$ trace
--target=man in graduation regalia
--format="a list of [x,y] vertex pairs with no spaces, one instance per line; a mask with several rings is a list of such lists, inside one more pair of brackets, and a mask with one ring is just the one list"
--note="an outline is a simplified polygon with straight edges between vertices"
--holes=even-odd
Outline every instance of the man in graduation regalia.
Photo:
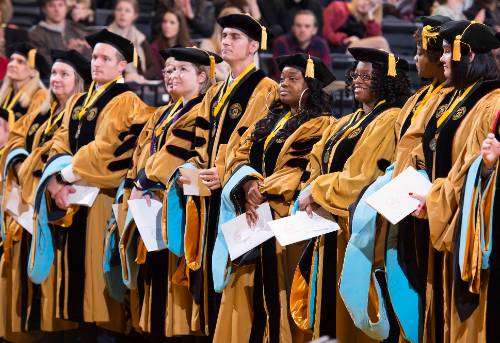
[[[195,157],[189,161],[188,166],[201,169],[200,179],[211,191],[211,197],[188,197],[186,207],[186,222],[185,233],[180,235],[186,239],[178,251],[170,250],[179,255],[185,254],[186,263],[190,274],[190,288],[195,300],[201,304],[200,325],[205,334],[212,334],[216,323],[220,297],[215,296],[212,275],[212,263],[225,267],[227,260],[213,261],[212,255],[217,229],[222,179],[226,172],[226,159],[230,152],[237,147],[241,138],[248,128],[266,114],[270,105],[277,97],[277,84],[254,65],[254,56],[260,48],[266,50],[267,30],[248,14],[234,14],[219,18],[218,23],[223,27],[221,56],[231,66],[231,72],[227,79],[211,87],[202,101],[195,131]],[[169,221],[167,217],[167,233],[172,232]],[[215,286],[216,292],[222,292],[222,288]],[[180,184],[187,181],[180,178]],[[202,220],[192,220],[196,218],[205,218]],[[169,236],[168,241],[174,238]]]
[[[85,38],[93,48],[91,67],[93,81],[87,93],[76,94],[68,101],[62,126],[54,136],[50,155],[35,196],[35,225],[28,268],[28,274],[33,282],[38,283],[43,281],[54,264],[59,282],[56,295],[58,317],[78,322],[95,323],[107,329],[123,333],[127,322],[123,315],[122,305],[111,299],[106,289],[102,266],[103,245],[107,221],[111,213],[111,206],[118,186],[129,166],[134,145],[143,125],[149,118],[153,109],[146,105],[124,83],[122,74],[129,62],[137,63],[137,59],[133,44],[129,40],[105,30]],[[75,192],[75,183],[99,187],[97,198],[90,207],[71,205],[69,195]]]

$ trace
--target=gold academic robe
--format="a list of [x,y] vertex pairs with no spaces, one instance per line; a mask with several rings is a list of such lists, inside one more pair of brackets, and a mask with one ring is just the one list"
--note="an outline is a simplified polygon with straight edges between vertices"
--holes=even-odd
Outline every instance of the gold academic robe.
[[[10,302],[11,313],[9,317],[1,321],[14,332],[19,332],[27,330],[55,331],[76,328],[75,324],[62,320],[56,319],[55,308],[55,281],[53,271],[42,285],[34,285],[27,277],[26,272],[31,236],[16,222],[7,213],[3,213],[7,227],[7,241],[11,246],[8,253],[2,257],[2,278],[0,285],[2,294],[11,294],[3,300]],[[43,104],[32,112],[25,115],[14,124],[4,151],[6,153],[0,163],[4,167],[6,155],[15,148],[22,148],[27,150],[30,154],[24,161],[20,162],[21,166],[16,174],[17,180],[13,172],[9,171],[6,180],[8,184],[18,182],[22,190],[24,185],[21,178],[25,165],[40,142],[40,138],[43,134],[43,129],[49,116],[48,99]],[[30,183],[35,183],[36,178],[30,170],[28,179]],[[28,325],[28,321],[39,321],[40,325]],[[8,197],[10,187],[5,191],[5,196]],[[9,290],[3,287],[10,284]]]
[[[270,105],[278,96],[276,82],[266,77],[261,70],[249,67],[240,81],[235,80],[231,85],[235,90],[228,96],[224,98],[223,94],[226,89],[226,82],[220,82],[212,86],[207,92],[201,104],[195,131],[195,156],[188,161],[197,168],[204,169],[215,167],[222,182],[227,174],[226,164],[230,155],[238,146],[243,135],[252,125],[266,114]],[[204,251],[198,251],[196,261],[203,261],[199,269],[189,271],[189,277],[195,280],[196,285],[192,289],[192,294],[197,304],[203,303],[203,309],[197,321],[197,327],[203,334],[212,335],[215,329],[220,298],[214,291],[211,278],[212,251],[217,232],[221,189],[213,191],[210,197],[188,197],[188,204],[185,216],[199,218],[199,214],[190,214],[193,207],[188,205],[197,201],[203,202],[206,209],[207,217],[207,223],[186,226],[185,246],[198,246],[198,237],[204,237]]]
[[[277,339],[281,342],[301,342],[307,337],[296,327],[291,318],[288,302],[294,269],[298,261],[304,244],[298,243],[281,248],[274,238],[257,247],[261,253],[260,260],[241,266],[233,265],[233,271],[229,281],[223,292],[214,341],[242,342],[251,340],[265,342]],[[300,183],[307,177],[306,168],[312,147],[321,137],[324,131],[335,119],[326,114],[306,121],[287,137],[271,137],[268,146],[264,149],[264,139],[255,143],[251,138],[253,128],[247,131],[238,148],[231,154],[227,164],[225,180],[228,180],[236,169],[243,165],[249,165],[261,174],[264,186],[260,190],[268,200],[275,219],[287,216],[300,187]],[[278,290],[277,294],[263,291],[265,287]],[[244,199],[246,195],[242,194],[240,198]],[[244,209],[244,202],[239,206]],[[234,191],[242,193],[242,189]]]
[[[326,130],[321,140],[313,148],[309,169],[311,173],[309,182],[311,195],[316,203],[337,217],[341,230],[335,233],[319,237],[317,243],[319,253],[318,280],[313,337],[328,334],[342,342],[368,342],[373,340],[356,328],[341,299],[337,289],[346,247],[350,236],[348,223],[349,207],[358,197],[363,188],[380,176],[393,159],[397,140],[394,128],[394,124],[400,110],[399,108],[387,108],[382,104],[376,117],[365,126],[355,127],[360,118],[356,112],[343,118]],[[350,140],[354,141],[354,147]]]
[[[181,259],[167,250],[155,252],[147,252],[142,240],[138,237],[137,263],[141,264],[141,274],[140,319],[139,326],[143,331],[167,337],[200,334],[198,327],[192,325],[196,320],[199,310],[199,306],[195,304],[189,290],[185,264],[181,263]],[[195,123],[198,115],[203,94],[191,100],[175,111],[176,115],[171,123],[166,125],[161,132],[157,131],[165,116],[175,109],[173,105],[158,109],[160,116],[155,115],[158,120],[152,127],[150,138],[148,144],[147,158],[138,172],[135,181],[147,189],[156,184],[166,184],[175,170],[193,156]],[[155,191],[156,196],[163,200],[164,191]],[[131,236],[133,231],[129,230],[127,234]],[[126,245],[126,238],[121,242]],[[162,215],[165,216],[166,206]]]
[[[500,108],[500,90],[493,85],[479,95],[472,93],[465,100],[474,98],[468,108],[459,104],[451,114],[451,120],[444,124],[457,126],[448,140],[450,147],[446,146],[446,156],[438,154],[429,148],[430,143],[424,139],[411,153],[412,165],[416,168],[426,168],[431,177],[432,187],[427,196],[426,202],[429,227],[430,244],[429,248],[423,342],[433,342],[441,340],[445,342],[459,342],[484,341],[484,319],[485,297],[483,297],[480,306],[468,320],[463,322],[459,319],[454,300],[453,268],[454,250],[454,236],[458,218],[458,206],[465,175],[471,163],[479,153],[483,140],[491,130],[491,124]],[[439,106],[433,115],[440,116],[449,104],[451,93],[443,101],[444,105]],[[440,171],[438,169],[443,160],[447,161],[448,167]],[[427,158],[425,151],[430,152]],[[439,149],[439,139],[436,148]]]
[[91,208],[80,207],[75,210],[69,229],[54,225],[54,234],[58,243],[55,260],[58,281],[57,298],[58,315],[62,318],[78,321],[96,323],[114,331],[125,331],[127,324],[122,305],[113,300],[107,293],[102,269],[103,247],[107,222],[111,214],[111,208],[118,185],[125,176],[131,161],[134,145],[140,132],[154,110],[142,102],[138,96],[128,90],[128,86],[120,83],[113,83],[80,119],[77,118],[87,93],[75,95],[68,101],[61,128],[54,134],[49,160],[61,154],[72,155],[71,165],[74,173],[85,183],[99,187],[100,192]]

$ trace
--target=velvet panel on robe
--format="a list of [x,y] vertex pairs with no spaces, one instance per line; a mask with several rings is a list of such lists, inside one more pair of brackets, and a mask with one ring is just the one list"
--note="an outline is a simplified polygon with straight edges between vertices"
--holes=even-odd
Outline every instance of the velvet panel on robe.
[[[242,137],[248,129],[267,113],[268,108],[278,95],[276,82],[268,78],[259,69],[249,72],[243,80],[238,84],[238,88],[227,98],[227,102],[222,106],[218,115],[214,117],[214,111],[224,90],[224,82],[220,82],[212,86],[207,92],[201,104],[195,130],[195,156],[188,161],[200,170],[215,167],[222,182],[226,172],[226,166],[229,156],[239,145]],[[213,334],[216,324],[220,298],[214,291],[211,274],[212,252],[217,232],[220,201],[220,190],[215,190],[209,198],[199,198],[199,202],[204,200],[207,216],[206,224],[198,230],[203,230],[202,235],[205,242],[203,251],[198,252],[202,258],[202,267],[196,271],[190,271],[190,288],[195,300],[200,306],[199,326],[202,331],[207,334]],[[198,201],[198,197],[192,197],[194,202]]]
[[[351,139],[357,139],[351,154],[347,156],[344,165],[330,166],[339,171],[324,174],[322,169],[325,145],[333,135],[344,128],[346,124],[352,120],[356,113],[350,115],[340,120],[325,132],[321,141],[314,146],[309,167],[310,177],[311,195],[316,203],[336,216],[341,229],[338,233],[330,234],[318,238],[319,242],[318,249],[319,262],[318,268],[314,330],[314,338],[326,334],[337,337],[340,341],[359,342],[373,341],[355,327],[339,295],[337,287],[346,247],[349,238],[348,225],[349,206],[357,199],[361,191],[383,173],[393,159],[397,140],[397,136],[394,129],[396,119],[399,113],[400,108],[384,108],[367,126],[360,130],[355,129],[343,139],[336,142],[331,149],[330,155],[343,154],[338,148],[342,142]],[[336,260],[336,264],[324,262]]]
[[[260,246],[260,258],[247,265],[235,267],[230,280],[223,292],[214,340],[228,339],[232,342],[244,341],[279,342],[301,342],[310,337],[295,326],[291,318],[288,302],[293,273],[303,247],[302,243],[281,247],[274,238]],[[262,173],[264,185],[261,189],[262,194],[268,199],[275,219],[287,216],[291,205],[297,195],[302,180],[307,177],[306,168],[312,147],[321,137],[324,131],[335,119],[325,115],[306,121],[287,137],[272,139],[264,152],[263,142],[254,142],[251,138],[254,126],[247,131],[238,148],[233,151],[227,162],[227,173],[224,179],[228,180],[234,171],[243,165],[248,165]],[[240,194],[244,198],[240,190],[234,190]]]
[[[199,334],[199,327],[195,325],[199,307],[194,301],[189,291],[189,285],[186,277],[187,269],[184,261],[167,250],[148,253],[139,237],[136,261],[142,265],[139,277],[142,281],[140,287],[140,295],[142,303],[140,321],[141,330],[157,335],[170,337],[174,336]],[[195,123],[198,116],[202,95],[186,103],[177,113],[178,118],[170,124],[161,136],[157,137],[155,147],[148,152],[149,156],[145,162],[143,168],[139,173],[139,182],[150,185],[155,184],[165,184],[175,170],[193,156]],[[164,195],[162,191],[155,192],[161,200]],[[162,269],[162,273],[157,272]]]
[[[454,237],[459,215],[458,211],[463,184],[466,173],[473,160],[480,153],[482,142],[491,131],[491,127],[500,107],[500,89],[491,91],[476,102],[468,112],[453,137],[452,160],[452,166],[447,176],[435,179],[426,200],[428,218],[430,230],[430,238],[433,248],[443,253],[443,265],[442,270],[443,290],[444,327],[443,334],[445,342],[458,342],[485,341],[485,327],[486,319],[487,281],[482,284],[479,306],[469,318],[462,322],[459,317],[455,301],[457,291],[453,279],[453,262],[455,251]],[[433,296],[428,294],[428,298]]]
[[[9,262],[3,261],[2,266],[1,294],[10,294],[3,301],[10,304],[10,313],[5,320],[0,320],[13,332],[18,332],[29,330],[55,331],[59,330],[72,329],[76,327],[74,323],[56,319],[55,296],[55,272],[51,272],[48,279],[40,285],[34,285],[27,277],[26,273],[31,235],[20,227],[8,214],[4,213],[4,218],[8,227],[7,231],[8,235],[14,235],[9,240],[13,239],[15,243],[9,253]],[[38,143],[38,139],[43,131],[44,125],[48,117],[48,99],[37,108],[31,107],[33,112],[27,113],[14,124],[4,151],[5,155],[1,162],[3,167],[8,152],[18,148],[26,149],[29,153]],[[13,162],[22,164],[16,174],[11,166],[5,179],[9,182],[19,183],[23,191],[22,171],[25,166],[26,161],[18,160]],[[30,183],[37,178],[31,176]],[[4,194],[8,197],[8,191]],[[8,285],[9,289],[3,288]]]
[[57,303],[59,317],[84,322],[94,322],[114,331],[125,331],[127,322],[124,316],[122,305],[111,299],[106,290],[104,276],[102,270],[103,246],[107,221],[111,214],[111,207],[117,187],[126,174],[131,162],[134,145],[140,132],[153,113],[153,109],[145,104],[123,84],[117,83],[107,89],[80,120],[76,116],[86,94],[77,94],[68,101],[62,125],[54,136],[48,163],[56,156],[63,154],[73,155],[72,164],[73,172],[80,177],[80,181],[100,188],[100,192],[91,208],[80,207],[74,214],[69,229],[54,225],[53,233],[56,244],[56,261],[58,276]]

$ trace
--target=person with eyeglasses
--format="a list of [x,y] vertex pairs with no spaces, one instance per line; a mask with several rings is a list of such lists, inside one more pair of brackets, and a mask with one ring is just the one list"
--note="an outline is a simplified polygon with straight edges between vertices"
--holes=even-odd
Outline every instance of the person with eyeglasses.
[[[121,201],[121,211],[124,219],[128,211],[127,200],[145,199],[150,206],[151,198],[163,202],[165,186],[174,171],[194,155],[194,132],[202,100],[207,90],[215,81],[215,64],[222,62],[222,57],[198,48],[177,47],[160,51],[166,62],[163,74],[166,88],[172,98],[171,103],[158,108],[140,135],[138,144],[134,152],[133,164],[128,173],[124,186],[124,191]],[[138,330],[153,338],[200,334],[196,316],[200,308],[193,300],[187,284],[176,282],[175,276],[182,268],[181,258],[166,250],[148,252],[136,229],[134,221],[118,219],[119,225],[123,226],[120,247],[124,252],[122,259],[122,266],[129,276],[125,284],[137,284],[142,291],[138,294],[139,305],[132,310],[139,320]]]
[[410,95],[408,74],[409,66],[407,61],[391,53],[371,48],[350,48],[349,51],[356,60],[355,65],[346,72],[347,80],[347,91],[353,93],[358,108],[354,113],[342,118],[327,129],[320,140],[313,148],[308,169],[310,176],[303,186],[298,202],[299,209],[311,214],[320,207],[333,215],[340,226],[340,230],[310,240],[307,245],[299,262],[292,286],[291,298],[302,298],[293,290],[299,291],[304,288],[300,275],[307,270],[310,277],[306,285],[304,305],[310,309],[308,328],[313,333],[313,337],[328,335],[344,342],[362,342],[372,340],[356,327],[339,295],[337,286],[342,268],[344,255],[350,235],[349,222],[349,208],[365,187],[383,173],[394,157],[396,139],[394,125],[401,108]]

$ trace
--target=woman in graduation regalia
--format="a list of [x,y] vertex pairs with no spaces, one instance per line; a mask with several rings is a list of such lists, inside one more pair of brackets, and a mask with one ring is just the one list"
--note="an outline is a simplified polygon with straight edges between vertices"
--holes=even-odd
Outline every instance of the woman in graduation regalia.
[[[358,309],[363,315],[354,314],[354,322],[361,330],[371,337],[379,339],[386,338],[392,333],[392,338],[400,332],[401,336],[413,342],[417,341],[421,325],[421,308],[425,298],[425,283],[417,277],[418,273],[404,274],[406,284],[410,284],[409,289],[403,289],[400,282],[393,281],[393,268],[398,267],[405,268],[405,264],[410,264],[414,270],[426,271],[426,258],[420,254],[411,255],[418,251],[413,245],[422,245],[427,246],[428,232],[425,221],[408,216],[397,225],[391,225],[389,221],[366,208],[366,198],[390,181],[397,173],[396,169],[407,166],[411,151],[420,143],[427,123],[443,99],[453,88],[445,85],[444,69],[440,59],[443,51],[442,39],[439,35],[440,26],[451,19],[441,16],[421,17],[424,26],[416,31],[414,35],[417,47],[415,58],[418,75],[424,79],[430,79],[432,82],[420,88],[414,95],[410,97],[402,108],[396,121],[395,131],[398,140],[393,164],[387,169],[384,175],[364,190],[350,209],[350,225],[351,236],[344,261],[345,271],[352,267],[353,260],[359,266],[366,262],[366,267],[356,273],[345,273],[341,283],[341,290],[352,288],[354,284],[368,293],[375,291],[375,285],[371,280],[375,269],[379,278],[387,280],[387,289],[393,301],[389,308],[393,308],[396,320],[391,321],[392,331],[389,330],[389,317],[385,317],[375,326],[362,319],[369,310],[356,303],[356,297],[343,296],[344,304],[351,313],[357,313]],[[359,254],[372,255],[367,250],[367,246],[371,246],[375,254],[364,262],[360,262]],[[372,219],[370,226],[364,226],[369,215]],[[357,234],[366,236],[366,241],[360,241]],[[397,258],[397,253],[404,253],[405,258]],[[408,239],[407,237],[416,235],[419,239]],[[397,230],[401,226],[405,226],[405,230]],[[404,314],[412,312],[407,318]],[[368,301],[362,305],[369,306]],[[406,299],[405,303],[398,299]],[[381,273],[382,269],[387,274]]]
[[7,49],[10,60],[7,68],[7,72],[0,89],[0,103],[2,111],[5,111],[8,115],[9,126],[12,128],[14,123],[25,114],[39,108],[46,99],[47,95],[47,91],[41,80],[48,76],[49,68],[44,58],[36,51],[38,50],[28,43],[20,43],[8,47]]
[[[125,331],[127,322],[121,305],[110,297],[106,289],[102,267],[104,237],[116,189],[125,175],[131,160],[132,150],[138,135],[152,113],[152,108],[144,104],[123,82],[122,73],[127,64],[134,61],[134,48],[131,42],[106,30],[85,38],[94,49],[91,64],[93,82],[87,92],[74,95],[67,103],[61,126],[54,136],[48,160],[35,196],[35,224],[28,269],[28,274],[34,283],[44,282],[54,262],[58,281],[56,293],[58,318],[94,324],[116,331]],[[72,185],[77,182],[99,187],[99,193],[90,207],[69,205],[69,194],[75,191]],[[89,325],[90,331],[95,326]]]
[[[322,89],[334,81],[334,76],[321,60],[304,54],[296,54],[278,57],[279,68],[282,72],[279,87],[280,98],[270,105],[267,115],[250,128],[228,160],[223,194],[230,194],[237,214],[246,211],[249,224],[257,221],[256,207],[268,200],[275,218],[286,217],[297,193],[302,179],[308,179],[305,170],[312,147],[321,137],[325,129],[335,120],[330,114],[332,99]],[[301,244],[292,245],[282,248],[274,238],[254,249],[254,258],[241,257],[242,263],[232,263],[232,273],[223,293],[214,340],[227,339],[231,342],[247,341],[258,342],[298,342],[304,338],[291,320],[288,302],[288,296],[294,270],[301,250]],[[219,231],[218,241],[224,239]]]
[[459,342],[484,341],[484,312],[480,308],[486,304],[486,297],[480,297],[477,303],[471,302],[470,295],[481,294],[487,287],[487,283],[480,283],[481,275],[476,263],[464,258],[465,251],[475,242],[473,238],[460,237],[468,230],[457,229],[460,216],[458,209],[467,169],[480,152],[482,142],[491,130],[491,125],[500,107],[499,72],[491,50],[500,47],[500,42],[496,39],[492,30],[483,24],[466,21],[448,22],[441,27],[440,34],[443,39],[444,52],[442,58],[448,83],[454,87],[454,91],[450,92],[427,125],[421,144],[412,153],[413,166],[424,168],[432,182],[432,187],[427,195],[412,195],[422,201],[414,215],[428,220],[430,243],[428,249],[428,262],[426,298],[423,339],[431,341]]
[[[57,51],[52,52],[55,62],[52,68],[50,83],[50,97],[38,108],[34,108],[15,123],[4,150],[4,154],[0,163],[4,172],[5,187],[3,191],[4,199],[8,199],[12,185],[21,190],[17,195],[26,206],[33,206],[29,196],[21,197],[26,188],[26,193],[30,194],[36,185],[44,165],[41,154],[48,153],[51,135],[60,123],[66,101],[74,94],[83,91],[84,85],[84,79],[90,80],[90,63],[75,50],[67,52]],[[11,289],[3,289],[1,294],[10,294],[9,301],[12,308],[12,314],[17,312],[13,310],[20,307],[20,318],[12,317],[1,322],[7,322],[11,331],[39,330],[46,331],[53,331],[73,327],[68,324],[56,319],[55,310],[55,284],[54,273],[42,286],[33,284],[29,281],[26,272],[31,239],[31,235],[14,220],[9,213],[4,211],[3,216],[5,231],[4,245],[6,254],[2,257],[2,287],[10,283]],[[45,130],[48,125],[52,130]]]
[[[349,207],[358,197],[363,188],[372,182],[383,173],[393,158],[397,139],[394,130],[394,125],[402,105],[409,96],[408,63],[395,55],[379,50],[364,48],[350,48],[350,52],[357,61],[356,66],[347,71],[347,83],[360,107],[356,112],[341,119],[326,130],[321,140],[313,148],[309,169],[311,173],[307,188],[302,191],[299,197],[299,208],[308,212],[319,206],[336,216],[341,231],[322,236],[310,241],[304,252],[294,277],[291,306],[304,307],[294,318],[297,324],[305,317],[303,329],[312,330],[315,337],[326,334],[346,342],[369,341],[368,337],[356,329],[339,296],[337,285],[342,266],[346,245],[350,235],[348,224]],[[309,299],[304,299],[303,292]]]
[[[148,155],[137,166],[138,171],[133,183],[130,199],[153,198],[163,202],[165,185],[176,168],[193,156],[195,124],[203,97],[209,86],[214,82],[215,65],[223,60],[220,56],[197,48],[179,48],[166,49],[160,53],[165,60],[172,58],[168,63],[172,69],[168,81],[172,83],[170,93],[176,100],[169,105],[159,108],[152,117],[158,119],[151,127],[148,142],[149,150],[140,155]],[[147,252],[146,247],[131,227],[126,227],[126,232],[121,240],[122,251],[138,240],[138,245],[135,260],[140,266],[138,285],[140,308],[140,329],[157,337],[199,334],[201,329],[196,323],[197,309],[192,309],[193,300],[190,294],[187,279],[185,279],[186,267],[178,257],[166,250]]]
[[[166,217],[167,245],[174,254],[184,257],[189,273],[190,290],[196,303],[200,305],[199,320],[201,332],[207,335],[213,335],[217,318],[220,298],[215,292],[222,292],[223,286],[214,285],[212,275],[212,264],[225,265],[227,260],[212,261],[212,253],[217,232],[220,202],[221,184],[226,173],[226,166],[229,156],[238,145],[248,128],[266,114],[267,108],[277,96],[277,84],[254,65],[254,57],[259,48],[265,49],[267,37],[265,28],[249,15],[241,14],[235,14],[218,18],[218,23],[223,27],[222,42],[222,58],[231,66],[231,72],[227,79],[216,84],[210,88],[202,101],[195,129],[195,156],[181,167],[199,169],[201,182],[211,190],[211,196],[188,196],[185,204],[179,205],[181,214],[173,217],[178,219],[185,218],[186,225],[178,225],[171,216],[175,214],[170,210]],[[177,172],[167,186],[167,193],[169,197],[177,192],[181,192],[179,185],[175,187],[174,182],[181,184],[187,181],[184,177],[177,177]],[[173,203],[169,199],[169,206]]]

